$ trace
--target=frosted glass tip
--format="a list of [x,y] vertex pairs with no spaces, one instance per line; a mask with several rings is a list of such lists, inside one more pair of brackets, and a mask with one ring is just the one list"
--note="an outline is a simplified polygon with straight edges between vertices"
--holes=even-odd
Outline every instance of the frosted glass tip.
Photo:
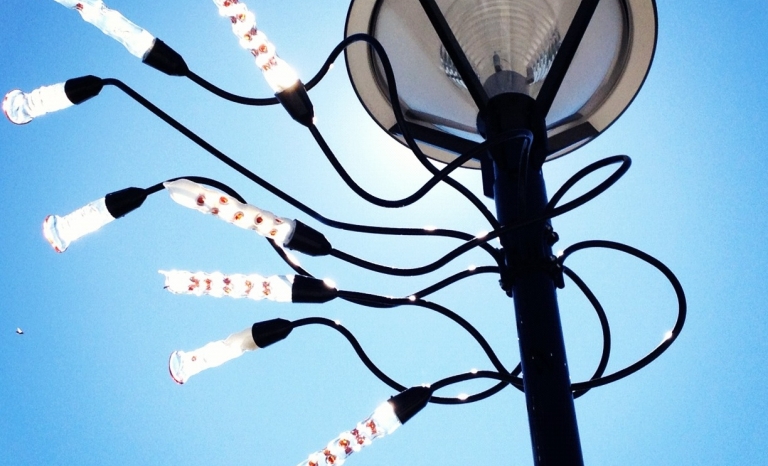
[[175,351],[169,357],[169,372],[174,381],[179,384],[183,384],[192,376],[210,368],[219,366],[230,360],[238,357],[246,352],[258,349],[252,335],[251,326],[241,331],[230,335],[226,339],[217,341],[211,342],[200,348],[189,352]]
[[43,233],[45,238],[57,252],[61,253],[65,251],[71,243],[82,237],[99,229],[115,219],[109,212],[106,206],[105,198],[101,198],[63,217],[56,215],[50,215],[43,221]]
[[210,273],[181,271],[177,270],[159,272],[165,276],[165,288],[175,294],[207,295],[215,297],[249,298],[255,300],[265,299],[278,302],[292,302],[293,276],[280,276],[276,275],[265,277],[255,274],[246,275],[242,274],[234,274],[226,275],[219,272]]
[[295,220],[279,217],[270,212],[248,204],[244,204],[218,191],[213,190],[186,179],[181,179],[163,183],[174,201],[184,206],[198,211],[205,214],[210,214],[241,228],[253,230],[265,237],[273,239],[280,245],[284,245],[291,239],[295,226]]
[[56,2],[79,12],[83,20],[94,25],[105,34],[119,42],[134,56],[143,59],[154,45],[155,37],[145,30],[128,20],[120,13],[107,7],[102,0],[55,0]]
[[370,445],[373,440],[383,437],[392,433],[400,427],[401,423],[396,414],[393,405],[389,402],[385,402],[377,408],[371,416],[356,425],[354,429],[342,433],[336,438],[328,443],[326,447],[312,454],[297,466],[313,466],[330,465],[339,466],[345,463],[347,458],[364,447]]
[[28,93],[25,93],[18,89],[10,91],[5,95],[2,105],[3,111],[6,116],[12,123],[20,125],[28,123],[37,117],[53,112],[67,108],[74,105],[66,95],[64,83],[59,83],[54,85],[41,87]]

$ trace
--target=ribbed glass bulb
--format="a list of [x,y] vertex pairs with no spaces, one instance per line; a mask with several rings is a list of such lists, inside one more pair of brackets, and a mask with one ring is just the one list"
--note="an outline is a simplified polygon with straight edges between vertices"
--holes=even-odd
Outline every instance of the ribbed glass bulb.
[[200,348],[189,352],[179,351],[174,351],[169,358],[169,372],[174,381],[183,385],[190,377],[206,369],[219,366],[230,360],[236,358],[249,351],[254,351],[258,348],[252,336],[251,327],[230,335],[226,339],[217,341],[211,342]]
[[[445,16],[456,38],[485,89],[489,97],[506,92],[519,92],[535,97],[549,69],[560,46],[564,33],[557,21],[557,0],[455,0],[447,10]],[[446,50],[441,47],[440,58],[444,72],[462,88],[464,84]]]

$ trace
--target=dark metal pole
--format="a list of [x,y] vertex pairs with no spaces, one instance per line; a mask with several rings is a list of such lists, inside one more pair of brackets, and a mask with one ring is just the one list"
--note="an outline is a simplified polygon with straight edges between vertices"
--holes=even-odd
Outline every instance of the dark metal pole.
[[[501,237],[508,269],[502,280],[503,285],[514,301],[525,391],[535,466],[582,466],[583,462],[564,343],[555,290],[558,271],[552,260],[552,245],[556,239],[548,222],[541,222],[514,231]],[[494,168],[494,194],[499,220],[502,225],[510,225],[543,214],[547,203],[546,189],[541,169],[546,151],[546,135],[543,118],[539,116],[533,99],[523,94],[510,93],[496,96],[490,99],[487,112],[483,118],[488,139],[512,129],[528,129],[534,133],[533,148],[527,147],[518,139],[504,143],[491,150]]]

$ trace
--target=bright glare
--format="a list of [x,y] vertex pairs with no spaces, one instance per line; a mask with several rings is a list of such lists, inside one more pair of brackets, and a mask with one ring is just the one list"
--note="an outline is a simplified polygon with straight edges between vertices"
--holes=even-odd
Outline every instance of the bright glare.
[[328,287],[334,289],[338,289],[335,281],[329,278],[325,278],[324,280],[323,278],[323,283]]
[[664,341],[670,340],[674,335],[672,331],[671,330],[667,332],[666,332],[664,336]]
[[417,298],[415,295],[410,295],[408,298],[409,301],[414,302],[418,299]]
[[457,397],[459,400],[464,401],[468,399],[469,395],[465,393],[462,393],[457,396]]
[[475,238],[480,239],[482,239],[488,236],[489,232],[487,231],[481,231],[475,235]]
[[471,271],[475,271],[477,267],[473,264],[468,267],[468,271],[473,272]]

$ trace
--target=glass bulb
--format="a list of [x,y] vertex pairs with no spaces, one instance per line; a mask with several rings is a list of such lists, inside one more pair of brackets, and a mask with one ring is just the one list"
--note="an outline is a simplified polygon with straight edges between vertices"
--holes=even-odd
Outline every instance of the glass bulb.
[[[558,13],[555,7],[558,3],[552,0],[455,0],[446,13],[446,18],[455,36],[484,87],[489,97],[506,92],[520,92],[535,98],[543,80],[546,76],[562,41],[561,26],[557,23]],[[457,85],[465,86],[446,50],[441,47],[440,54],[441,63],[445,72]]]
[[275,240],[278,244],[283,245],[289,241],[295,228],[295,220],[279,217],[269,212],[248,204],[244,204],[222,193],[185,179],[163,183],[174,201],[184,206],[204,213],[213,215],[225,221],[241,228],[253,230],[261,235]]
[[328,443],[326,447],[312,454],[297,466],[313,466],[330,465],[341,466],[351,454],[359,451],[364,447],[370,445],[373,440],[383,437],[392,433],[402,425],[395,412],[394,407],[390,402],[385,402],[377,408],[371,416],[356,425],[354,429],[343,432],[336,438]]
[[298,75],[288,64],[276,55],[276,49],[273,43],[269,41],[266,35],[256,27],[256,17],[241,0],[212,0],[216,5],[221,16],[229,17],[232,25],[232,31],[239,40],[240,46],[250,52],[255,58],[257,66],[261,69],[266,80],[275,93],[281,92],[295,85],[298,81]]
[[246,352],[258,349],[252,335],[251,327],[239,332],[229,335],[226,339],[217,341],[211,342],[200,348],[189,352],[179,351],[174,351],[169,358],[169,372],[174,381],[183,385],[190,377],[206,369],[219,366],[228,361],[238,357]]
[[3,111],[7,118],[12,122],[19,125],[28,123],[35,118],[46,114],[52,112],[64,109],[74,105],[65,94],[65,83],[60,83],[49,86],[44,86],[27,93],[25,93],[20,90],[12,90],[5,95],[2,105]]
[[121,43],[130,53],[142,60],[154,45],[155,37],[145,30],[130,21],[117,11],[108,8],[102,0],[55,0],[56,2],[79,12],[81,16],[85,21],[94,25],[104,33]]
[[210,273],[181,271],[177,270],[165,271],[158,271],[165,276],[165,288],[172,293],[177,294],[207,295],[215,297],[249,298],[255,300],[267,299],[278,302],[292,302],[293,275],[281,276],[276,275],[265,277],[255,274],[246,275],[242,274],[236,274],[226,275],[219,272]]
[[82,237],[99,229],[115,219],[110,213],[106,207],[105,198],[101,198],[63,217],[56,215],[50,215],[43,221],[43,233],[45,238],[57,252],[61,253],[65,251],[72,242]]

